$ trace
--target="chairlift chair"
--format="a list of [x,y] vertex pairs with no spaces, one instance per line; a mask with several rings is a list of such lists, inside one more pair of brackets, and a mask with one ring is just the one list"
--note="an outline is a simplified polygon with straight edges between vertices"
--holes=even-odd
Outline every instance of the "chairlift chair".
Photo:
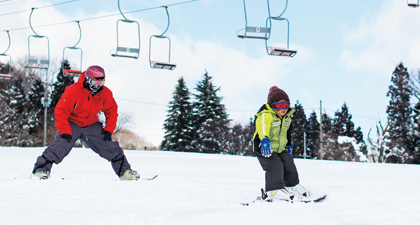
[[[68,46],[63,49],[63,58],[62,63],[63,75],[67,77],[79,77],[82,73],[82,57],[83,53],[81,48],[77,47],[76,47],[79,43],[81,39],[81,28],[79,22],[80,21],[74,21],[77,22],[79,30],[79,39],[77,43],[73,46],[72,47],[68,47]],[[64,67],[64,63],[66,59],[66,49],[69,50],[76,51],[80,51],[80,69],[78,70],[67,68]]]
[[66,49],[71,50],[81,51],[80,52],[80,65],[78,70],[76,69],[68,69],[63,67],[65,66],[62,66],[63,71],[63,75],[67,77],[79,77],[82,73],[82,55],[83,53],[81,48],[72,46],[74,47],[65,47],[63,50],[63,59],[62,63],[66,60],[65,55],[66,55],[65,53]]
[[286,47],[282,47],[268,46],[268,40],[265,41],[266,48],[268,56],[269,55],[278,56],[293,57],[296,55],[297,51],[298,50],[295,50],[289,49],[289,21],[285,18],[273,18],[271,19],[279,20],[283,20],[287,21],[288,28],[287,29],[287,49]]
[[289,29],[290,25],[288,20],[287,19],[282,17],[287,8],[288,2],[288,0],[286,0],[286,4],[284,9],[282,13],[278,16],[277,17],[273,17],[267,18],[267,23],[272,20],[277,21],[286,21],[287,23],[287,48],[283,47],[280,47],[268,46],[268,40],[269,39],[265,40],[266,50],[268,55],[278,56],[293,57],[296,55],[297,51],[298,50],[293,50],[289,49]]
[[[35,8],[32,8],[32,9],[29,20],[30,27],[34,33],[36,35],[30,35],[28,38],[28,63],[26,67],[28,68],[35,69],[48,69],[49,67],[50,53],[49,45],[49,41],[48,37],[39,35],[35,32],[33,28],[31,23],[31,19],[33,12]],[[47,42],[47,59],[43,59],[31,57],[31,38],[41,39],[45,39]]]
[[[140,26],[138,22],[136,21],[127,19],[123,13],[122,12],[120,6],[120,1],[118,0],[118,7],[121,14],[124,18],[125,19],[119,19],[116,24],[117,30],[117,46],[115,50],[115,53],[111,53],[111,56],[116,57],[121,57],[132,58],[136,59],[139,57],[140,47]],[[124,47],[120,46],[119,39],[119,23],[124,23],[133,24],[133,23],[137,25],[138,41],[138,46],[134,47]]]
[[415,1],[411,0],[407,0],[407,5],[410,7],[416,8],[420,6],[420,0]]
[[[176,64],[170,62],[171,48],[171,41],[169,37],[165,36],[164,35],[168,29],[169,28],[170,20],[169,14],[168,11],[167,6],[161,6],[165,8],[167,14],[168,22],[167,26],[164,32],[160,35],[152,35],[149,40],[149,63],[151,68],[160,69],[164,69],[173,70],[176,68]],[[153,60],[151,59],[152,45],[152,39],[167,39],[168,41],[169,47],[168,61],[166,62],[159,61]]]
[[[254,39],[262,39],[267,40],[270,38],[271,26],[271,20],[267,20],[266,25],[265,27],[248,26],[247,15],[246,4],[245,0],[243,0],[244,9],[245,21],[245,28],[242,29],[237,31],[237,37],[243,39],[247,38]],[[267,0],[268,16],[268,18],[271,18],[270,12],[269,1],[270,0]],[[245,33],[241,34],[238,33],[242,31]]]
[[[0,80],[9,80],[13,78],[12,74],[11,65],[11,56],[5,53],[9,50],[11,42],[9,31],[8,30],[6,31],[8,36],[9,42],[7,49],[2,53],[1,52],[0,57],[4,57],[8,58],[8,63],[2,63],[5,65],[9,65],[9,69],[7,73],[1,72],[0,73]],[[1,59],[0,62],[1,64]]]
[[5,73],[1,72],[0,73],[0,80],[9,80],[14,77],[12,76],[11,63],[11,59],[10,55],[2,53],[3,54],[0,54],[1,57],[7,57],[9,61],[7,62],[9,63],[2,63],[0,60],[0,64],[1,63],[5,65],[8,65],[9,69],[8,68],[8,72]]

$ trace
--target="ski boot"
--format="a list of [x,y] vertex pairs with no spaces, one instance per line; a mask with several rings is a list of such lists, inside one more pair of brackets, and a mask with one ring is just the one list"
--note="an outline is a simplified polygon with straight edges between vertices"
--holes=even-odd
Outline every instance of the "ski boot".
[[50,176],[50,172],[48,171],[36,171],[32,174],[37,177],[41,180],[47,180]]
[[266,201],[281,200],[288,201],[292,201],[294,197],[294,195],[286,190],[287,189],[276,189],[278,190],[274,190],[266,192],[267,196]]
[[286,187],[286,190],[291,193],[295,195],[305,197],[309,197],[310,195],[310,194],[307,190],[306,188],[299,184],[295,185],[297,186],[290,187]]
[[118,178],[121,178],[119,179],[123,181],[130,180],[136,180],[140,179],[140,175],[135,170],[127,169],[123,174],[123,175]]

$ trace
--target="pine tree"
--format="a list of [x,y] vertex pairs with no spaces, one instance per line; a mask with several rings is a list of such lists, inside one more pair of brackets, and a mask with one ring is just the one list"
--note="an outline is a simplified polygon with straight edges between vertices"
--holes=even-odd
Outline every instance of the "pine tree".
[[338,143],[338,137],[343,136],[351,138],[356,138],[357,144],[362,143],[363,148],[366,154],[366,149],[365,144],[363,140],[363,135],[359,126],[356,131],[354,128],[355,126],[352,120],[352,116],[349,112],[348,107],[345,102],[341,108],[341,111],[336,111],[333,121],[332,131],[333,139],[336,140],[335,145],[335,153],[334,159],[337,160],[355,161],[360,160],[356,153],[354,147],[351,143]]
[[[33,81],[33,87],[29,94],[29,100],[32,104],[31,105],[31,110],[36,111],[38,112],[36,116],[36,121],[38,121],[35,126],[30,129],[30,133],[34,136],[33,141],[33,146],[43,146],[44,134],[44,114],[45,108],[42,103],[42,99],[44,96],[44,89],[45,91],[44,83],[38,78]],[[48,143],[52,142],[52,137],[50,137]],[[52,136],[52,134],[49,135]]]
[[386,96],[391,98],[388,106],[386,112],[388,115],[388,131],[385,135],[388,149],[387,151],[386,162],[397,162],[401,163],[413,161],[414,159],[413,154],[414,146],[412,146],[412,132],[412,124],[411,117],[412,109],[410,103],[410,99],[413,93],[410,84],[410,77],[406,67],[401,62],[395,69],[392,75],[391,82],[393,83],[389,86],[389,90]]
[[0,116],[0,133],[2,145],[17,146],[32,146],[36,143],[35,132],[37,127],[39,127],[42,121],[38,120],[42,112],[40,104],[40,101],[37,101],[36,97],[40,91],[44,91],[41,84],[41,89],[37,84],[42,83],[39,77],[33,74],[26,74],[25,71],[19,70],[13,70],[13,79],[0,90],[1,95],[0,108],[2,109],[2,113]]
[[320,124],[318,120],[317,119],[317,115],[315,111],[313,111],[310,115],[308,119],[307,126],[307,133],[306,138],[307,136],[307,157],[310,158],[316,158],[318,155],[320,144]]
[[413,121],[413,136],[414,154],[414,163],[420,164],[420,100],[414,107],[413,112],[414,110]]
[[205,72],[203,80],[197,84],[196,90],[199,94],[194,94],[196,100],[193,104],[194,112],[194,120],[193,131],[195,134],[193,144],[198,152],[213,153],[217,153],[224,152],[223,145],[225,145],[227,139],[226,135],[229,130],[229,120],[225,110],[225,106],[221,103],[222,97],[217,96],[217,92],[220,91],[220,87],[215,87],[212,82],[212,77],[208,75],[207,71]]
[[[333,119],[327,114],[326,113],[322,113],[322,124],[323,140],[322,138],[323,144],[322,142],[323,150],[322,148],[323,159],[328,159],[332,160],[335,159],[334,153],[336,140],[337,140],[336,137],[337,136],[332,133],[332,123]],[[318,155],[319,159],[321,156],[319,151]]]
[[297,101],[294,107],[294,109],[297,111],[293,114],[292,119],[293,126],[292,133],[292,143],[294,144],[293,151],[293,156],[303,158],[304,154],[304,133],[306,132],[307,124],[306,114],[305,114],[303,106]]
[[253,155],[253,136],[255,132],[255,120],[251,118],[248,124],[245,127],[243,131],[244,140],[243,143],[242,152],[239,154],[242,155],[246,155],[248,156]]
[[193,151],[192,144],[192,122],[193,120],[191,116],[192,109],[192,105],[190,102],[190,93],[186,85],[183,77],[178,79],[178,83],[173,94],[173,99],[170,103],[167,117],[164,124],[165,134],[164,139],[161,144],[161,149],[167,150],[178,151]]
[[253,151],[252,146],[253,133],[255,132],[255,124],[254,124],[252,119],[250,119],[250,122],[245,126],[240,125],[242,124],[237,124],[235,125],[230,129],[229,136],[227,143],[227,149],[226,153],[236,155],[252,155]]
[[64,76],[63,71],[63,69],[71,69],[70,66],[69,62],[65,59],[62,63],[62,67],[57,75],[57,80],[54,84],[54,87],[51,96],[51,104],[50,106],[53,110],[64,92],[66,87],[70,85],[75,83],[74,77],[68,77]]
[[337,111],[335,114],[335,118],[333,119],[332,132],[333,133],[338,136],[341,136],[354,137],[354,124],[352,121],[352,116],[349,112],[349,110],[345,102],[341,108],[341,111]]
[[412,117],[413,121],[412,134],[412,140],[414,148],[414,153],[413,151],[414,157],[414,163],[420,164],[420,72],[419,70],[415,76],[413,76],[413,81],[411,84],[413,91],[413,95],[417,100],[417,102],[414,107],[413,110],[414,115]]

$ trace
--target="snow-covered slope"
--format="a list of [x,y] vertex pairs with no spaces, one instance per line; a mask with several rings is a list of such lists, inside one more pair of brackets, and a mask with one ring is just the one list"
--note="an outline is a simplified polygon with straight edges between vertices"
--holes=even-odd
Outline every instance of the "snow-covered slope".
[[149,181],[144,180],[123,182],[118,180],[109,163],[89,149],[75,148],[61,164],[53,166],[50,180],[42,181],[29,178],[36,159],[42,152],[44,148],[26,148],[0,147],[0,224],[40,224],[44,225],[89,224],[156,224],[181,225],[192,224],[196,225],[247,224],[326,224],[419,224],[420,218],[420,167],[415,165],[376,164],[348,162],[308,160],[296,159],[301,183],[309,189],[328,193],[328,198],[322,203],[260,203],[242,207],[239,203],[253,201],[260,193],[260,188],[264,186],[264,174],[256,158],[239,156],[155,151],[125,151],[132,168],[136,170],[144,177],[160,176],[155,180]]

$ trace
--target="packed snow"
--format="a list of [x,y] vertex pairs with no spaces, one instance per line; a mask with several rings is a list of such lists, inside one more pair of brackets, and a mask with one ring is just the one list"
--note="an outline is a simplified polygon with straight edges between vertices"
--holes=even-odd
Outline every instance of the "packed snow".
[[350,225],[357,224],[419,224],[420,218],[420,165],[394,164],[383,164],[295,159],[300,176],[301,184],[314,192],[324,192],[329,195],[325,201],[318,203],[289,203],[285,202],[259,203],[243,206],[239,203],[250,202],[260,195],[260,190],[264,185],[264,173],[255,157],[212,154],[188,153],[160,151],[124,151],[133,169],[137,170],[143,178],[159,175],[155,180],[119,181],[108,162],[86,148],[74,148],[61,164],[53,166],[50,180],[30,179],[32,169],[36,159],[45,148],[0,147],[0,225],[25,224],[59,225],[76,224],[129,224],[208,225],[237,224],[320,224],[325,225],[346,224]]

